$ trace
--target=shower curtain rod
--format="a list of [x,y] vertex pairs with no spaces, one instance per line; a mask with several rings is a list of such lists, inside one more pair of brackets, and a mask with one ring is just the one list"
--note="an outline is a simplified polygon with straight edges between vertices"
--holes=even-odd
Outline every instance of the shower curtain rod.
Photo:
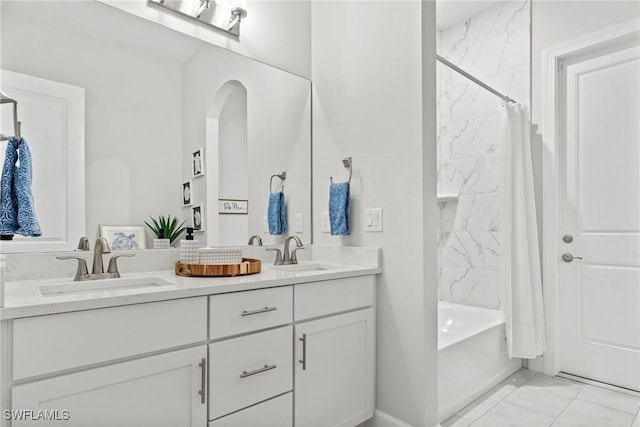
[[439,55],[436,55],[436,59],[442,63],[455,71],[470,80],[476,83],[490,92],[494,94],[503,100],[507,102],[512,102],[516,103],[516,101],[509,97],[504,95],[480,80]]

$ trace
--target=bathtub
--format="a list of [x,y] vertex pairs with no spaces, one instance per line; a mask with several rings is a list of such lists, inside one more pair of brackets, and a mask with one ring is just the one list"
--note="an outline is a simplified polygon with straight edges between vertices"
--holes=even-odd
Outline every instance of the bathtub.
[[520,368],[523,362],[519,358],[510,359],[507,355],[504,320],[501,311],[468,306],[444,302],[438,302],[438,418],[440,422],[444,421]]

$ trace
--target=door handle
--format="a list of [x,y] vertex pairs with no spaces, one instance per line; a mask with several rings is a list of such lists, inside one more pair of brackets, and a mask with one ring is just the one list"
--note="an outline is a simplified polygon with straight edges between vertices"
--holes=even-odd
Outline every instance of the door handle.
[[251,310],[244,310],[240,315],[244,317],[244,316],[248,316],[258,314],[264,313],[277,310],[276,306],[271,307],[267,306],[265,306],[265,307],[261,309]]
[[562,260],[567,263],[569,263],[573,261],[574,259],[578,259],[582,260],[584,258],[580,257],[574,256],[570,253],[564,253],[562,256]]
[[201,388],[198,392],[199,395],[200,393],[201,399],[201,403],[204,404],[206,403],[206,358],[202,358],[200,363],[198,365],[201,369]]
[[307,339],[306,334],[303,334],[301,338],[298,340],[302,342],[302,359],[298,361],[298,362],[302,364],[302,369],[306,371],[306,363],[307,359],[306,354],[306,349]]
[[265,364],[263,368],[260,368],[253,371],[248,371],[244,370],[240,376],[241,379],[264,372],[277,368],[277,365],[273,364],[274,365],[267,365]]

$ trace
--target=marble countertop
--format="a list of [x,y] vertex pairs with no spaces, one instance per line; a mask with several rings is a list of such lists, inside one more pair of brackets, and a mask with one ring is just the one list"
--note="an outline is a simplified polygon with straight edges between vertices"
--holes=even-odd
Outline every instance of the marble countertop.
[[[91,290],[72,293],[58,293],[47,295],[42,295],[41,286],[69,283],[73,278],[64,278],[16,281],[5,283],[5,306],[0,309],[0,320],[12,319],[91,309],[183,298],[298,284],[381,273],[380,267],[323,263],[323,267],[331,267],[323,270],[303,271],[285,271],[281,267],[267,266],[263,264],[261,273],[246,276],[226,277],[179,277],[171,270],[150,271],[122,274],[122,278],[159,278],[170,283],[160,286],[127,289],[125,288],[115,289]],[[298,264],[318,264],[316,261]],[[93,283],[90,281],[74,283]]]

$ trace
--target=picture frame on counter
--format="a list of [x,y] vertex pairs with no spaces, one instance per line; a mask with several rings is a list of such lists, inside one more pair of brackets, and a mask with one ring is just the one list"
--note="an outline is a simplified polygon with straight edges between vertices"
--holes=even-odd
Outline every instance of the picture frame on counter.
[[99,231],[100,237],[105,237],[112,251],[129,250],[146,249],[145,231],[143,226],[127,226],[105,225],[101,224],[99,227]]

